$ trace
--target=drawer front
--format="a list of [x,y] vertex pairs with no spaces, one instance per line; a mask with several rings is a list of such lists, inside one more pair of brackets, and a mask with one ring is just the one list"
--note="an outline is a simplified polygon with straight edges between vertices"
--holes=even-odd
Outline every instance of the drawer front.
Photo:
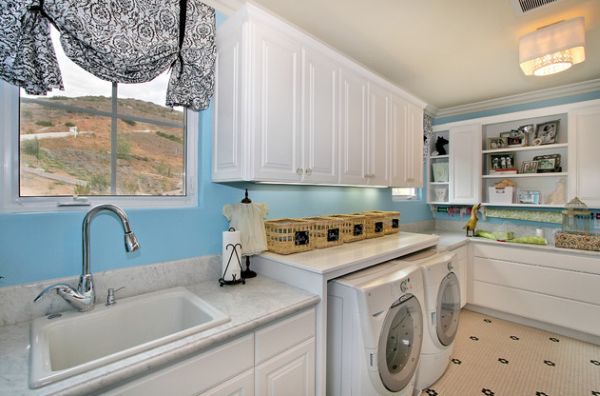
[[600,337],[600,306],[590,304],[508,287],[478,281],[474,281],[473,292],[474,304],[504,312],[572,329]]
[[575,252],[568,252],[544,250],[543,248],[520,247],[506,244],[498,245],[482,242],[471,243],[472,255],[478,257],[502,260],[562,269],[575,271],[586,272],[600,275],[600,255],[597,256],[579,255]]
[[186,360],[140,378],[114,390],[107,392],[108,395],[121,395],[160,396],[167,395],[172,396],[198,394],[216,386],[228,380],[245,371],[253,368],[254,342],[254,335],[249,335],[208,351],[200,355]]
[[256,341],[256,347],[255,364],[259,364],[266,360],[283,352],[307,339],[312,338],[315,334],[315,310],[311,309],[305,312],[283,320],[258,331],[255,333]]
[[600,275],[544,267],[532,265],[515,263],[499,260],[476,257],[474,259],[473,274],[474,280],[506,286],[583,302],[600,305],[600,294],[597,290],[600,283]]

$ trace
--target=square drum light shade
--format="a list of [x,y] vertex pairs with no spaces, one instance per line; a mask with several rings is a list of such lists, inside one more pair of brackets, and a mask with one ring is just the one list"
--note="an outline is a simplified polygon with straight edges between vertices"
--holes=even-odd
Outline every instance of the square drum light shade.
[[526,75],[542,76],[557,73],[566,70],[575,64],[582,63],[585,59],[585,38],[584,17],[578,17],[568,20],[559,22],[539,29],[522,37],[519,44],[520,67]]

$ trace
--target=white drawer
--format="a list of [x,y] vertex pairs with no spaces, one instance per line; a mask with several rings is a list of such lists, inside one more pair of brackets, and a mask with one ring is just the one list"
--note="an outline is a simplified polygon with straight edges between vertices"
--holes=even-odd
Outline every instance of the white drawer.
[[270,358],[283,352],[309,338],[314,337],[315,333],[315,310],[311,309],[305,312],[283,320],[260,330],[255,333],[256,340],[255,363],[257,365]]
[[578,255],[577,252],[547,250],[538,248],[526,247],[521,247],[513,245],[498,245],[482,242],[476,242],[471,244],[472,254],[475,257],[481,257],[521,263],[538,265],[548,267],[591,273],[600,275],[600,256]]
[[473,281],[473,304],[548,323],[594,335],[600,337],[600,306],[590,304],[508,287],[477,281]]
[[473,275],[474,280],[506,286],[570,299],[593,304],[600,305],[600,293],[598,293],[598,285],[600,285],[600,275],[558,269],[485,258],[474,257]]
[[201,354],[140,378],[114,390],[107,392],[106,395],[120,395],[161,396],[166,395],[173,396],[198,394],[216,386],[241,373],[254,367],[253,357],[254,353],[254,335],[249,335],[215,348]]

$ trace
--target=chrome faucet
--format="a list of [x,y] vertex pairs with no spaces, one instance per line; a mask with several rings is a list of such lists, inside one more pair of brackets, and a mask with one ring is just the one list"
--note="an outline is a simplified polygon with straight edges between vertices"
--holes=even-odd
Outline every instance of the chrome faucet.
[[59,295],[75,308],[80,311],[87,311],[94,308],[95,300],[95,291],[93,281],[93,277],[90,268],[90,230],[91,222],[97,214],[103,211],[110,211],[117,215],[122,224],[125,234],[125,248],[127,252],[132,252],[137,250],[140,246],[135,234],[131,231],[127,215],[122,209],[113,205],[108,204],[97,206],[89,210],[84,219],[83,224],[83,254],[82,271],[77,289],[63,283],[55,284],[47,287],[34,299],[34,303],[38,301],[47,293],[52,290],[56,290]]

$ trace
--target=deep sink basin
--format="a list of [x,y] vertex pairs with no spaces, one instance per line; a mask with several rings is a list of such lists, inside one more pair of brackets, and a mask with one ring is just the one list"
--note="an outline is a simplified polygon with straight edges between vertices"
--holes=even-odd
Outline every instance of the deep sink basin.
[[162,291],[122,299],[115,305],[107,307],[99,302],[91,312],[65,312],[61,317],[50,319],[43,317],[33,321],[31,329],[30,386],[36,388],[89,370],[219,325],[229,321],[229,317],[186,289],[179,287]]

